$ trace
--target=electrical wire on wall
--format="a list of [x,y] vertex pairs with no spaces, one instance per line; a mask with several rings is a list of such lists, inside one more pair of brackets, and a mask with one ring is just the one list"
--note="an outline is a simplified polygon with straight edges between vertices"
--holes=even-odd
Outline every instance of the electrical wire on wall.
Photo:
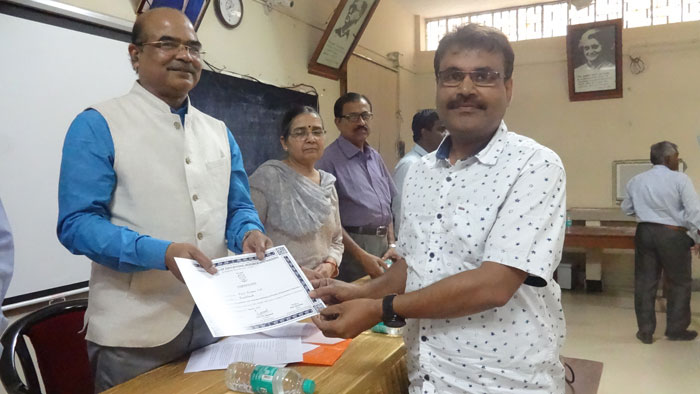
[[[254,77],[249,75],[241,74],[228,70],[227,70],[225,66],[219,67],[204,59],[202,60],[207,66],[211,71],[221,74],[228,74],[236,77],[253,81],[259,83],[265,83]],[[302,84],[294,84],[290,86],[280,86],[280,88],[293,90],[298,91],[302,93],[309,94],[313,95],[317,97],[317,110],[321,112],[319,96],[317,89],[313,86],[308,84],[300,83]]]
[[636,75],[641,73],[646,70],[645,69],[645,64],[641,57],[634,57],[630,55],[629,57],[630,59],[630,69],[631,73]]
[[321,112],[320,98],[317,90],[314,86],[307,84],[301,83],[303,84],[296,84],[289,86],[282,86],[281,88],[293,90],[301,92],[307,94],[313,95],[317,97],[317,110],[320,114]]
[[204,59],[201,60],[208,66],[211,71],[221,74],[228,74],[240,78],[255,81],[253,82],[263,83],[258,79],[254,77],[249,75],[241,74],[228,70],[227,70],[225,66],[219,67],[214,65],[210,62]]

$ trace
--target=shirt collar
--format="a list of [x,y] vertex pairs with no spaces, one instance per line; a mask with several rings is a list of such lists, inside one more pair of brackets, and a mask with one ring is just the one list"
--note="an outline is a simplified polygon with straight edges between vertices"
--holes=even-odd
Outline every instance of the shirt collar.
[[[337,138],[339,148],[344,155],[349,159],[359,154],[363,153],[367,154],[369,153],[369,149],[360,150],[360,149],[348,140],[341,135]],[[364,147],[368,148],[369,145],[365,142]]]
[[189,98],[187,98],[181,107],[177,109],[170,108],[171,113],[175,114],[179,116],[182,123],[184,124],[185,122],[185,115],[187,115],[189,106]]
[[[507,132],[507,127],[504,121],[502,120],[498,128],[487,145],[473,157],[483,164],[491,166],[495,165],[501,152],[503,151],[505,144],[505,135]],[[436,159],[441,160],[448,160],[452,144],[451,135],[448,135],[442,142],[438,148],[436,154]]]
[[429,152],[426,151],[423,147],[416,143],[413,148],[413,152],[414,151],[422,157],[423,156],[427,155]]
[[172,109],[168,104],[161,99],[156,96],[145,88],[136,80],[133,87],[131,92],[139,96],[143,99],[148,103],[153,106],[160,111],[165,112],[176,114],[181,116],[181,117],[187,114],[189,106],[189,95],[186,99],[182,107],[176,109]]

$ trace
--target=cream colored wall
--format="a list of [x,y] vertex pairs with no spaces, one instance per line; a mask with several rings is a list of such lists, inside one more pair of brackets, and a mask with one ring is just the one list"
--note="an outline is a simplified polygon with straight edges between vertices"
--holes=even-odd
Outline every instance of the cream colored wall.
[[[412,133],[410,128],[412,117],[419,107],[416,92],[416,74],[415,70],[416,40],[416,32],[415,16],[408,12],[395,1],[391,0],[381,0],[355,51],[389,67],[393,67],[393,63],[385,57],[389,52],[399,52],[399,64],[398,73],[399,77],[398,98],[400,114],[398,113],[400,137],[407,144],[407,152],[412,146]],[[384,158],[388,162],[395,162],[395,158]]]
[[[514,75],[514,97],[506,115],[506,121],[510,128],[533,138],[556,151],[562,158],[568,174],[568,207],[615,207],[612,198],[612,161],[628,159],[648,159],[650,144],[666,139],[678,144],[682,157],[688,164],[687,173],[696,183],[700,183],[700,157],[697,138],[700,133],[700,79],[696,78],[700,57],[700,21],[643,28],[627,29],[623,30],[623,98],[577,102],[569,102],[568,91],[565,37],[513,42],[516,59]],[[418,90],[432,93],[422,97],[424,105],[434,104],[435,86],[432,67],[433,52],[422,52],[418,57]],[[629,55],[642,58],[646,65],[646,71],[638,75],[631,74]]]
[[[564,162],[568,175],[568,205],[575,207],[613,207],[612,196],[612,161],[624,159],[648,159],[650,145],[661,140],[669,140],[678,144],[682,156],[689,166],[687,173],[693,179],[700,180],[700,158],[696,136],[700,134],[698,108],[700,101],[700,81],[695,77],[700,63],[700,44],[697,40],[700,29],[700,23],[694,22],[623,30],[623,98],[569,103],[566,70],[565,43],[563,38],[516,43],[515,50],[519,60],[516,68],[515,81],[517,88],[507,119],[511,127],[522,131],[557,151]],[[631,74],[629,55],[642,58],[647,69],[639,75]],[[539,113],[546,116],[531,116]]]
[[[307,74],[307,64],[316,44],[320,40],[326,20],[334,8],[334,4],[325,4],[330,2],[318,2],[319,7],[311,7],[316,3],[311,0],[296,0],[296,6],[302,9],[299,13],[307,13],[300,16],[301,21],[276,11],[267,12],[262,4],[254,1],[244,1],[244,15],[242,23],[237,28],[230,30],[226,28],[219,22],[212,2],[206,13],[197,34],[207,53],[205,58],[214,65],[239,74],[252,76],[266,83],[278,86],[289,86],[302,83],[314,86],[318,91],[322,117],[328,122],[332,122],[332,106],[339,94],[339,82]],[[134,9],[130,1],[98,0],[61,0],[61,2],[131,21],[135,19]],[[334,127],[327,125],[333,139]]]
[[[322,115],[329,133],[327,141],[331,143],[339,134],[333,123],[332,105],[340,94],[339,82],[311,75],[307,71],[307,64],[337,4],[338,0],[296,0],[293,9],[279,8],[268,12],[262,4],[255,0],[244,0],[244,17],[240,26],[231,30],[225,28],[218,20],[212,2],[198,31],[198,35],[207,52],[206,59],[215,65],[240,74],[252,76],[264,82],[278,86],[289,86],[302,83],[312,85],[318,90]],[[415,52],[414,16],[405,11],[395,0],[381,0],[358,46],[355,51],[386,65],[392,65],[386,58],[387,53],[397,51],[403,54],[401,58],[402,67],[399,72],[400,106],[402,114],[409,113],[409,127],[401,127],[402,135],[407,134],[410,141],[410,118],[415,111],[413,60]],[[59,0],[71,5],[132,21],[135,17],[132,1],[98,0]]]

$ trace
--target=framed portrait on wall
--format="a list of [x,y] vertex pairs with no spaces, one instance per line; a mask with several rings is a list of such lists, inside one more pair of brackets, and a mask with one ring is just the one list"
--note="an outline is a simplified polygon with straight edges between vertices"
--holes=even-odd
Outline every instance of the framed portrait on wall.
[[317,47],[312,56],[308,66],[309,73],[333,79],[338,80],[361,36],[380,0],[341,0],[338,5]]
[[152,8],[165,7],[175,8],[185,13],[192,23],[196,31],[199,28],[205,12],[211,0],[136,0],[137,4],[136,12],[140,14],[141,13],[147,11]]
[[570,101],[592,100],[599,99],[622,98],[622,19],[611,20],[577,25],[569,25],[567,29],[567,54],[569,93]]

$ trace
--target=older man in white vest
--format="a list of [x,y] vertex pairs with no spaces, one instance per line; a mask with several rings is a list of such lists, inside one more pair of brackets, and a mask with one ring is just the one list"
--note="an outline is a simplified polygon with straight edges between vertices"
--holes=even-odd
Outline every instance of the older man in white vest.
[[227,255],[227,249],[237,252],[256,252],[261,259],[264,251],[273,244],[265,235],[250,197],[247,179],[238,145],[224,123],[199,111],[189,103],[188,93],[198,83],[201,73],[201,47],[191,23],[182,12],[168,8],[158,8],[137,17],[128,51],[138,80],[128,94],[93,106],[76,117],[65,138],[59,185],[59,218],[57,231],[60,242],[73,253],[87,255],[92,261],[89,302],[86,318],[88,349],[97,391],[102,391],[214,341],[180,276],[174,257],[194,258],[210,273],[216,272],[210,259]]

